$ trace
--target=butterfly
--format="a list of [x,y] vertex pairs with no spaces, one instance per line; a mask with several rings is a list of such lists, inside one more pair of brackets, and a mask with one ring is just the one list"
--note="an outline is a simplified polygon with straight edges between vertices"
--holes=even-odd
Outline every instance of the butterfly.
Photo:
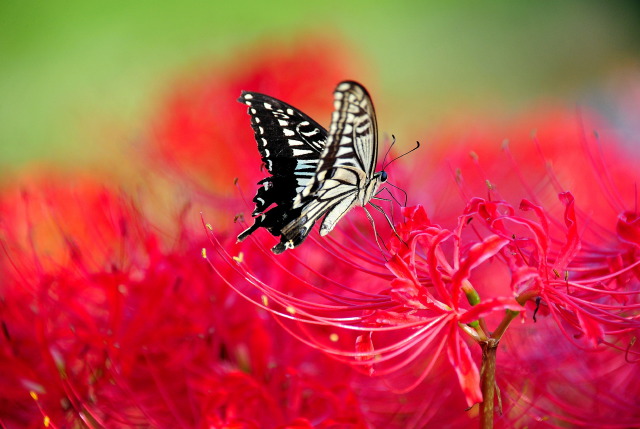
[[338,84],[334,92],[334,110],[329,131],[298,109],[272,97],[260,93],[243,91],[238,101],[247,105],[259,151],[265,167],[271,175],[258,182],[259,187],[253,200],[255,207],[253,211],[254,224],[237,236],[237,241],[242,241],[262,226],[275,236],[280,236],[280,242],[271,249],[276,255],[301,244],[310,233],[317,220],[323,218],[320,228],[320,236],[328,234],[342,218],[355,206],[365,206],[376,193],[380,185],[387,180],[387,173],[383,170],[375,173],[378,153],[378,139],[376,115],[370,96],[364,86],[352,81],[344,81]]

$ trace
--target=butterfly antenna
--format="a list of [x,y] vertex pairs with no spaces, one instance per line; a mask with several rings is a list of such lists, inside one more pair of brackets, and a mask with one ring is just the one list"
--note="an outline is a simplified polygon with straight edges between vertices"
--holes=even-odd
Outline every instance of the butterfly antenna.
[[385,169],[388,164],[386,164],[386,159],[395,143],[396,143],[396,139],[394,135],[392,133],[392,142],[390,146],[388,148],[384,156],[383,161],[383,169],[381,170],[385,170]]
[[[386,170],[386,166],[387,167],[392,163],[397,160],[407,155],[416,150],[420,147],[420,144],[418,140],[416,143],[416,146],[410,150],[394,158],[385,165],[384,164],[383,170]],[[395,142],[395,137],[394,140]]]

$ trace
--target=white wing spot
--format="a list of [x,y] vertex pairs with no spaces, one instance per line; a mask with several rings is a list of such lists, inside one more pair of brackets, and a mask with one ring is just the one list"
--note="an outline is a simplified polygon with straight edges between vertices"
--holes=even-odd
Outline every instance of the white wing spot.
[[303,142],[300,141],[295,139],[289,139],[288,141],[290,146],[298,146],[303,145]]
[[312,153],[312,151],[310,150],[302,149],[292,148],[293,152],[293,156],[298,157],[296,156],[301,156],[306,155]]
[[258,127],[259,129],[260,134],[264,134],[264,129],[260,126]]
[[266,146],[268,142],[267,141],[265,138],[261,138],[262,141],[264,146]]
[[294,115],[294,111],[292,109],[288,108],[287,110],[287,114],[292,115]]
[[309,172],[310,175],[315,175],[315,172],[317,161],[309,160],[297,160],[297,163],[295,169],[295,171],[308,169],[309,170],[314,170]]
[[260,119],[257,117],[254,118],[254,119],[256,123],[260,123]]
[[295,134],[295,132],[287,128],[283,128],[283,131],[284,135],[288,137],[296,135]]
[[353,153],[352,152],[351,148],[347,147],[340,147],[336,155],[336,157],[341,157],[347,154]]
[[251,113],[255,115],[257,113],[256,109],[252,108],[250,109]]
[[284,127],[287,126],[288,126],[288,122],[284,120],[280,119],[278,119],[278,121],[279,125]]
[[270,155],[270,154],[269,150],[265,148],[264,150],[265,152],[265,157],[267,157],[267,159]]
[[248,100],[253,99],[253,95],[251,94],[245,94],[244,96],[245,100]]
[[268,103],[265,102],[264,105],[265,108],[269,110],[272,110],[272,105]]
[[347,134],[352,134],[353,132],[353,126],[350,124],[345,124],[344,133]]

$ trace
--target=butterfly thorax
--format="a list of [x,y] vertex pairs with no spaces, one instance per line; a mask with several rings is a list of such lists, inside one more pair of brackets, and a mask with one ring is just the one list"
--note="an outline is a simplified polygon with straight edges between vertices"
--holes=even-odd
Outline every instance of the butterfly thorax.
[[369,202],[377,192],[380,185],[387,181],[387,173],[384,171],[379,171],[374,174],[368,181],[365,186],[361,189],[358,195],[358,206],[364,206],[369,203]]

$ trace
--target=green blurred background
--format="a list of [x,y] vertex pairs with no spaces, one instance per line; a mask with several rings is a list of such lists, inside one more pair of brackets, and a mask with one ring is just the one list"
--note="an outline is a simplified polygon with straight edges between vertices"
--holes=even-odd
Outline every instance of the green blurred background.
[[314,35],[328,35],[342,41],[361,58],[368,77],[375,76],[377,90],[383,93],[385,104],[377,103],[383,130],[429,129],[456,111],[483,112],[519,112],[546,98],[562,99],[571,104],[603,102],[601,95],[618,74],[638,70],[640,46],[640,7],[638,2],[566,1],[451,1],[377,1],[331,1],[323,2],[265,1],[97,2],[79,0],[60,2],[0,2],[0,177],[48,163],[66,168],[104,164],[131,144],[147,125],[157,105],[175,80],[192,70],[223,62],[260,40],[269,39],[287,42]]

